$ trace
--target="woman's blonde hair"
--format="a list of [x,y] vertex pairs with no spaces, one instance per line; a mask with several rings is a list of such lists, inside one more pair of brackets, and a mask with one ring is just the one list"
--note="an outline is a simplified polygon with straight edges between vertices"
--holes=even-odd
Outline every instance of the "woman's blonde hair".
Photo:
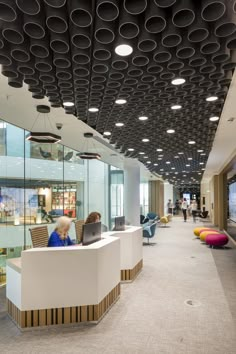
[[91,212],[88,216],[85,222],[85,224],[93,223],[97,221],[97,219],[98,217],[100,221],[101,217],[101,214],[98,212]]
[[69,226],[70,229],[71,223],[71,219],[66,216],[62,216],[57,219],[55,227],[55,231],[59,234],[60,238],[64,240],[65,239],[67,238],[68,234],[64,234],[66,233],[64,231],[65,227]]

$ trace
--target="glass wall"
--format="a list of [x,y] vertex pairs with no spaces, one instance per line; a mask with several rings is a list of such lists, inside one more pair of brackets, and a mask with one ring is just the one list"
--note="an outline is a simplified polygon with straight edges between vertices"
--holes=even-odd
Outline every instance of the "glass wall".
[[112,166],[111,165],[109,169],[110,189],[110,196],[109,200],[110,204],[110,216],[109,220],[110,226],[110,228],[114,221],[114,217],[119,216],[123,216],[124,214],[124,175],[123,171],[119,169]]
[[140,214],[146,216],[149,211],[149,185],[146,181],[146,183],[141,183],[140,186]]
[[[0,120],[0,285],[6,281],[6,259],[20,256],[22,250],[31,247],[29,228],[43,223],[48,226],[49,233],[53,230],[55,222],[59,216],[66,215],[72,219],[85,219],[88,213],[95,210],[102,214],[102,223],[109,226],[109,174],[110,166],[98,160],[85,161],[78,158],[76,151],[60,144],[40,144],[24,140],[28,132],[23,129],[19,128]],[[123,199],[118,201],[120,213],[116,215],[123,214]],[[70,233],[71,239],[75,238],[75,232],[73,224]]]

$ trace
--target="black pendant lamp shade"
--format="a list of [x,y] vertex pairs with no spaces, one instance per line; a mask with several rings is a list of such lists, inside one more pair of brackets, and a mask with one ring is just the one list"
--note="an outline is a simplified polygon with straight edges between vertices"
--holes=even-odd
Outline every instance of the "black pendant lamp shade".
[[[26,140],[38,143],[44,144],[48,144],[57,143],[61,141],[61,136],[57,135],[57,134],[46,131],[42,132],[43,131],[38,131],[32,132],[31,130],[26,136]],[[46,105],[38,105],[36,108],[38,113],[41,114],[48,114],[50,111],[50,107]],[[39,114],[38,117],[36,119],[34,124],[36,123],[39,117]],[[49,121],[49,117],[47,117],[48,119]]]

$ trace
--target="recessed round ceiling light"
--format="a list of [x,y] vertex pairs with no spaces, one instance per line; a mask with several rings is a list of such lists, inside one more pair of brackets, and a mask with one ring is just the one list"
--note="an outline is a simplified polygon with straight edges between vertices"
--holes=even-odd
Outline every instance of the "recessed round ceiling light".
[[203,172],[205,169],[206,168],[202,168]]
[[216,96],[209,96],[211,97],[207,97],[206,100],[206,101],[211,102],[215,101],[219,98]]
[[174,158],[178,159],[180,157],[178,156],[174,156]]
[[87,110],[90,112],[98,112],[99,110],[99,109],[95,107],[92,107]]
[[174,129],[168,129],[167,132],[168,134],[172,134],[176,132],[175,131]]
[[123,125],[125,124],[120,122],[119,124],[119,122],[114,125],[118,126],[116,127],[120,127],[125,126]]
[[146,153],[142,152],[139,152],[140,155],[144,155]]
[[146,116],[140,116],[138,119],[142,121],[144,121],[148,119],[148,117]]
[[103,134],[106,136],[110,136],[111,134],[111,132],[107,131],[106,130]]
[[170,107],[172,108],[170,109],[175,110],[180,109],[183,107],[180,105],[174,105]]
[[133,148],[129,148],[128,151],[134,151],[134,149]]
[[141,140],[143,141],[141,142],[149,142],[149,139],[145,138]]
[[190,167],[190,164],[186,164],[186,167]]
[[171,167],[172,170],[175,170],[175,167]]
[[166,164],[170,164],[171,162],[170,161],[166,161]]
[[202,153],[199,155],[204,156],[206,155],[206,153]]
[[177,153],[180,155],[181,155],[185,154],[182,152]]
[[164,150],[160,148],[159,148],[155,150],[158,152],[162,152]]
[[74,106],[74,103],[72,102],[63,102],[63,105],[66,107],[70,107]]
[[200,162],[199,165],[204,165],[204,162]]
[[196,151],[200,153],[204,151],[200,149]]
[[117,104],[121,104],[121,105],[126,103],[127,101],[124,99],[118,99],[114,102]]
[[164,169],[160,169],[160,171],[164,171]]
[[151,161],[147,161],[147,164],[151,164]]
[[188,144],[192,145],[196,143],[195,141],[189,141]]
[[174,79],[170,82],[174,85],[180,85],[186,82],[186,80],[182,78],[177,78],[175,79]]
[[218,121],[219,119],[219,117],[217,116],[212,116],[214,117],[210,117],[209,120],[212,121]]
[[189,157],[188,159],[189,161],[193,160],[193,158]]
[[144,156],[145,159],[148,159],[148,156]]
[[158,166],[158,164],[156,163],[154,163],[154,166]]
[[127,56],[129,55],[133,52],[133,48],[129,45],[125,44],[120,44],[122,45],[118,45],[115,49],[116,54],[120,56]]
[[183,177],[186,177],[186,175],[183,175]]

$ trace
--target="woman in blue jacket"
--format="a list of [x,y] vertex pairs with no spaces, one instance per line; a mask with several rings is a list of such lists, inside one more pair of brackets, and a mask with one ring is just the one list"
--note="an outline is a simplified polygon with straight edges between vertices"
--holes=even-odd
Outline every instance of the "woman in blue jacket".
[[52,232],[49,238],[48,245],[48,247],[57,247],[70,246],[74,244],[71,240],[68,234],[69,230],[71,226],[71,221],[68,217],[64,216],[57,218],[57,220],[55,230]]

